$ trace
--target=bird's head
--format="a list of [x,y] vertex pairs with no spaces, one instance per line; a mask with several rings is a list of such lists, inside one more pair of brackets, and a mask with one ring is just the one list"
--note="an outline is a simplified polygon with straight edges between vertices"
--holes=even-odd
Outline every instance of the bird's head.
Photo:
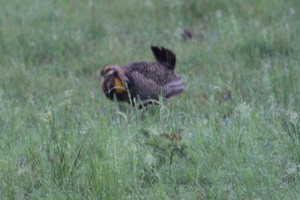
[[125,71],[121,68],[117,66],[113,65],[107,65],[105,66],[104,66],[99,75],[101,79],[101,86],[104,93],[108,96],[110,96],[114,94],[123,94],[125,91],[126,93],[126,87],[128,86],[129,80],[127,76],[125,75]]

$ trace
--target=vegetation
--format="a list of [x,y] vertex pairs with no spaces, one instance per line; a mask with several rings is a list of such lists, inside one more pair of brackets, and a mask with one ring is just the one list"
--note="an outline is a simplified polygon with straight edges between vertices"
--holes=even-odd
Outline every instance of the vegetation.
[[[300,199],[300,54],[300,0],[275,1],[199,0],[181,1],[177,0],[75,1],[60,0],[40,1],[19,0],[15,1],[1,0],[0,9],[0,199]],[[150,50],[151,45],[165,46],[177,54],[177,71],[184,77],[186,89],[183,94],[157,106],[139,110],[128,105],[107,100],[100,90],[97,74],[104,65],[109,63],[121,65],[134,61],[152,61],[154,58]]]

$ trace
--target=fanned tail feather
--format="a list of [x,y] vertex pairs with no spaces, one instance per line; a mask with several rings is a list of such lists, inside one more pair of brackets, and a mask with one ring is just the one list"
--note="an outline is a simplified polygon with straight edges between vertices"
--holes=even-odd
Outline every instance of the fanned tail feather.
[[168,49],[163,48],[165,47],[160,48],[155,46],[151,46],[151,49],[157,61],[168,68],[172,70],[174,70],[176,63],[176,57],[174,53]]

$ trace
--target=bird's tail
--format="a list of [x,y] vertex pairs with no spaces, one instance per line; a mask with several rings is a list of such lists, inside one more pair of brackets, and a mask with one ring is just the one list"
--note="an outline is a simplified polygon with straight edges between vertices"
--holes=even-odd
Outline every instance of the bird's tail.
[[176,57],[174,53],[168,49],[163,48],[165,47],[160,48],[155,46],[151,46],[151,49],[157,61],[168,68],[172,70],[175,68],[176,62]]
[[184,88],[184,84],[181,78],[178,79],[169,83],[165,86],[165,97],[168,98],[172,97],[172,96],[180,94],[182,91],[183,93]]

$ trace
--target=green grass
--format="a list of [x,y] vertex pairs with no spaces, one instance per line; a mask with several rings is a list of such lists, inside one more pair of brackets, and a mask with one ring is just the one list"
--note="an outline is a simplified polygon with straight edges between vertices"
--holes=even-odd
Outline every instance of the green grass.
[[[299,199],[300,185],[300,47],[300,9],[300,2],[296,0],[279,1],[275,0],[248,2],[234,0],[144,1],[131,0],[121,1],[15,1],[1,0],[0,8],[0,199]],[[108,101],[100,90],[97,74],[103,65],[111,63],[121,66],[132,61],[153,61],[149,45],[165,46],[177,54],[177,70],[183,77],[186,87],[183,94],[157,106],[144,110],[138,110],[125,104]],[[190,40],[183,40],[181,34],[183,29],[190,29],[196,36]],[[166,137],[179,135],[183,138],[175,141]],[[224,97],[231,92],[232,99]]]

